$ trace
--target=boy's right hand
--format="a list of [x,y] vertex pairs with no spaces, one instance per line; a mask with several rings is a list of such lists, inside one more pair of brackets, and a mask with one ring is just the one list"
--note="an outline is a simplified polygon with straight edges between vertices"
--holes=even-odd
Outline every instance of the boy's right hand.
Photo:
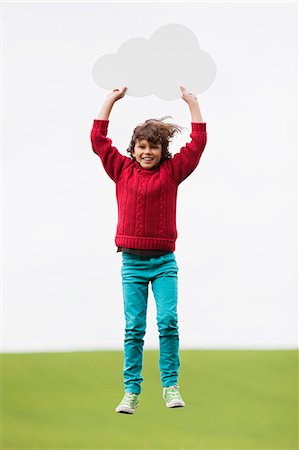
[[123,87],[123,88],[119,90],[120,89],[115,89],[108,94],[105,100],[113,103],[123,97],[124,97],[125,93],[127,89],[127,87]]

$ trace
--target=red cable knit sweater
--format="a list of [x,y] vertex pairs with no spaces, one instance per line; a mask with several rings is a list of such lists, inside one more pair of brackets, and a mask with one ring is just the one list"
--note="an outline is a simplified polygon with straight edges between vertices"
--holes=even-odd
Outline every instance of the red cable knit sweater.
[[118,208],[118,221],[115,238],[115,246],[137,249],[174,251],[177,237],[176,218],[176,205],[178,185],[192,173],[197,166],[207,141],[206,123],[191,123],[192,130],[190,135],[191,141],[171,158],[164,161],[152,169],[143,169],[140,164],[128,157],[123,155],[112,145],[112,141],[107,136],[109,120],[99,120],[95,119],[93,125],[90,136],[93,150],[101,159],[104,168],[109,176],[116,184],[116,193]]

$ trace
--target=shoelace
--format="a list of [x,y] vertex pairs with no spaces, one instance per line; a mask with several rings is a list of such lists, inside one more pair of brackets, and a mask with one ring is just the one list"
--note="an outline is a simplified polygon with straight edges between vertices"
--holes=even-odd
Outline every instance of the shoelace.
[[124,397],[124,401],[129,402],[130,404],[134,402],[138,394],[133,393],[129,392],[126,392]]
[[178,388],[179,390],[179,386],[178,385],[174,385],[166,388],[166,390],[165,394],[170,400],[175,399],[181,399],[181,397]]

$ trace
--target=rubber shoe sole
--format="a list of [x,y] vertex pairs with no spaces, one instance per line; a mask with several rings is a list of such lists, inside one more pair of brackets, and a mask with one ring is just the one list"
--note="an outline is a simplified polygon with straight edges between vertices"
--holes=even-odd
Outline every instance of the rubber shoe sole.
[[139,405],[139,403],[133,408],[131,408],[126,405],[119,405],[115,408],[115,412],[127,414],[134,414],[135,410]]
[[184,401],[174,400],[172,402],[168,402],[168,404],[166,401],[166,406],[169,408],[174,408],[183,407],[185,406],[185,402]]

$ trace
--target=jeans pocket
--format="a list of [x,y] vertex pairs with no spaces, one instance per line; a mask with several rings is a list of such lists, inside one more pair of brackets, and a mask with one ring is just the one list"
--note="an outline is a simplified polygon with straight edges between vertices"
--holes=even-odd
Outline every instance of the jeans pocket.
[[164,262],[176,262],[175,256],[174,253],[168,253],[162,256]]
[[179,269],[177,263],[176,258],[174,253],[169,253],[163,256],[165,265],[166,264],[170,264],[177,272]]
[[122,255],[122,259],[123,265],[127,265],[126,264],[130,265],[134,264],[138,261],[138,257],[133,257],[135,256],[129,253],[124,253],[123,251]]

